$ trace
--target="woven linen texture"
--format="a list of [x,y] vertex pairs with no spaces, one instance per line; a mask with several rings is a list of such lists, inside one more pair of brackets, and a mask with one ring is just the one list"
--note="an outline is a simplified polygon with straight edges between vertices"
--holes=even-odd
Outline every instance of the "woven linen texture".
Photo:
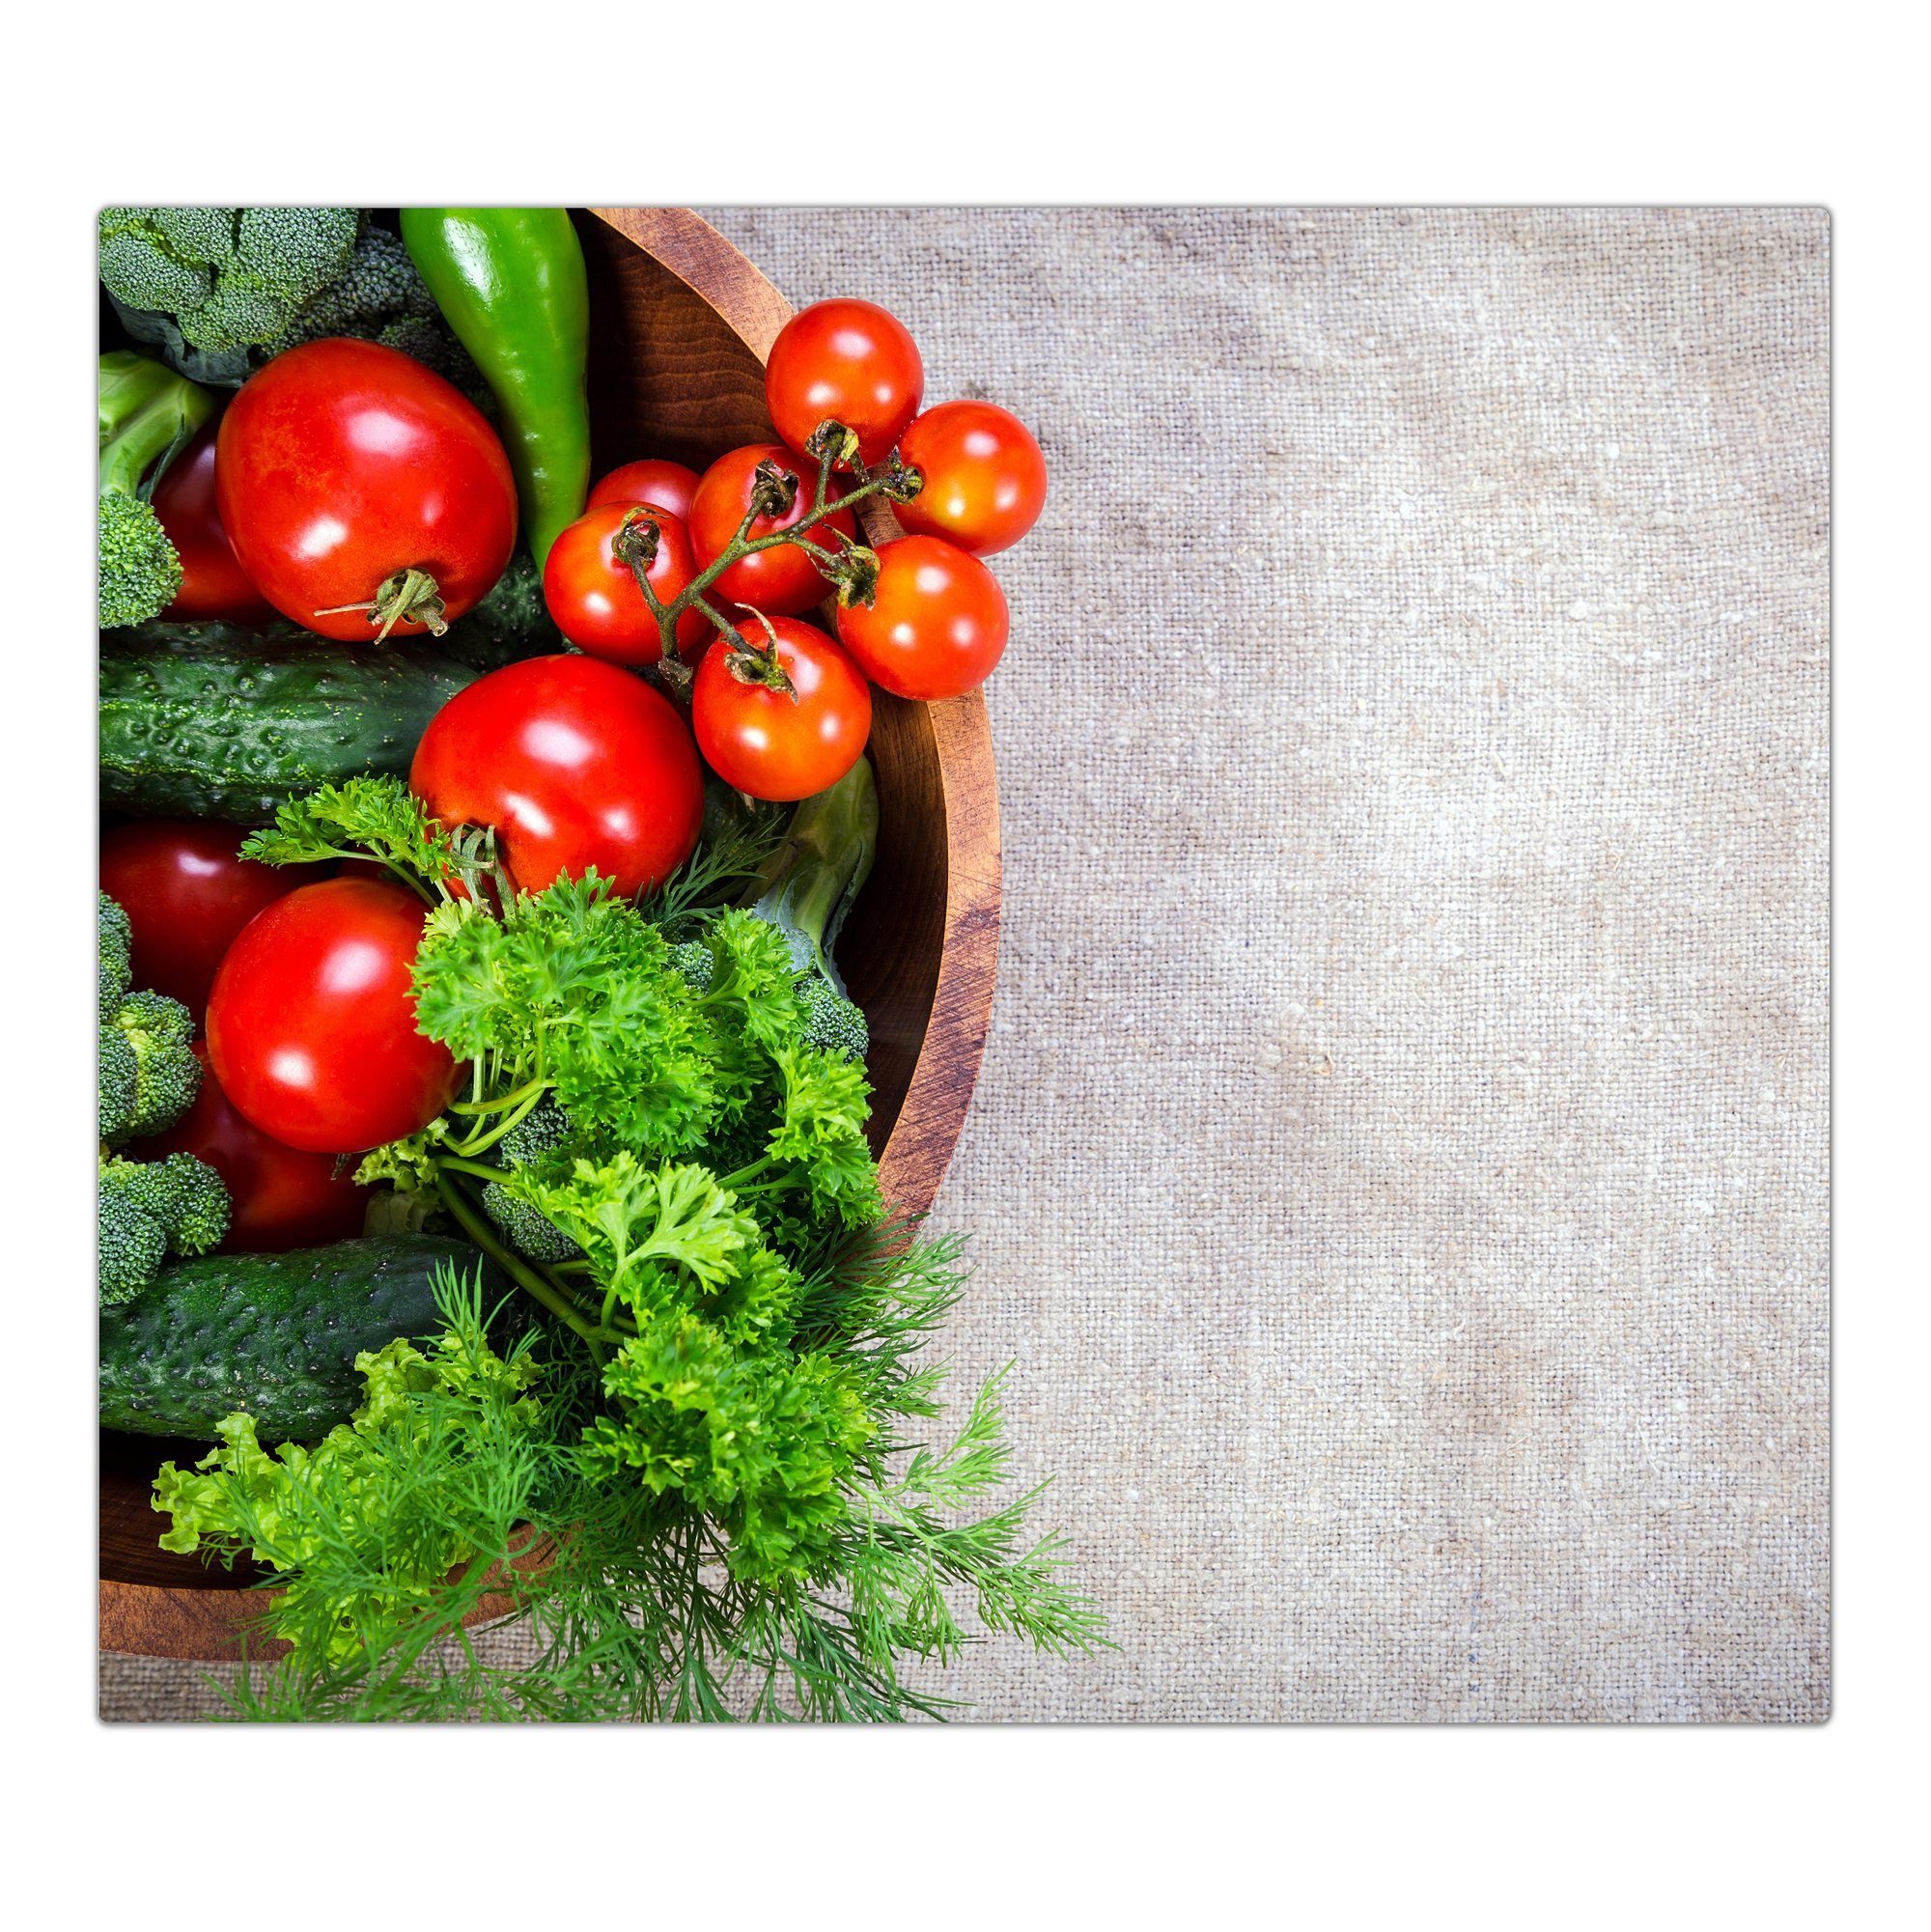
[[[1057,1474],[1046,1508],[1112,1619],[1118,1653],[1061,1663],[995,1639],[931,1680],[991,1720],[1819,1720],[1828,1714],[1827,754],[1829,221],[1818,210],[707,210],[796,303],[843,293],[887,303],[923,345],[929,400],[985,395],[1036,427],[1053,477],[1042,525],[994,566],[1012,601],[1013,645],[989,692],[1006,835],[1000,985],[983,1074],[937,1218],[976,1231],[977,1276],[948,1336],[962,1385],[1007,1361],[1019,1480]],[[103,1659],[103,1714],[161,1719],[207,1707],[200,1666]]]

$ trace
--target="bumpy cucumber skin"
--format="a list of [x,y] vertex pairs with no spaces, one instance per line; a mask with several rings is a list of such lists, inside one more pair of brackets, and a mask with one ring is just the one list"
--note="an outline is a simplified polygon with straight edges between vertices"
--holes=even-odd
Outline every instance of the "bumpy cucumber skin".
[[100,648],[100,795],[105,807],[136,815],[210,818],[249,826],[270,824],[280,803],[323,784],[372,772],[406,775],[422,733],[438,709],[478,675],[427,645],[407,642],[348,647],[283,625],[260,634],[222,622],[146,626],[103,635]]
[[263,1442],[314,1442],[350,1417],[362,1393],[353,1358],[402,1336],[420,1338],[439,1329],[430,1279],[435,1263],[448,1262],[466,1277],[483,1266],[486,1308],[501,1297],[507,1284],[492,1263],[463,1243],[425,1236],[356,1240],[280,1254],[217,1255],[169,1265],[153,1286],[131,1301],[100,1311],[99,1416],[101,1426],[130,1433],[213,1440],[216,1421],[238,1409],[253,1414]]

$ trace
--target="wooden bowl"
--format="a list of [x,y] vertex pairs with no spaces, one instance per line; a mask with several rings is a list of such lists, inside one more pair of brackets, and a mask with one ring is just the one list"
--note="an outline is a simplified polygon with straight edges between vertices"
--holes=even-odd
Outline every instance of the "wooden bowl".
[[[839,943],[840,965],[870,1023],[875,1139],[886,1199],[912,1213],[929,1208],[960,1133],[979,1066],[994,981],[1000,882],[1000,848],[993,761],[984,706],[978,695],[927,706],[879,693],[870,745],[882,806],[877,865]],[[669,456],[701,468],[732,446],[775,439],[764,404],[763,361],[791,309],[756,267],[704,221],[684,209],[592,209],[576,215],[589,267],[594,320],[590,378],[596,473],[641,455]],[[162,1522],[150,1507],[151,1481],[161,1460],[198,1456],[206,1445],[101,1435],[99,1638],[101,1649],[183,1659],[221,1660],[238,1657],[240,1625],[261,1608],[242,1587],[250,1579],[158,1550]]]

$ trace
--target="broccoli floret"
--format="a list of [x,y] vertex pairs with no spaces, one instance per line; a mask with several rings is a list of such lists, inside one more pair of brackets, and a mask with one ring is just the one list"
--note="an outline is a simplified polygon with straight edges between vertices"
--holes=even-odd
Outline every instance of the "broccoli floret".
[[191,1155],[178,1152],[157,1162],[140,1163],[114,1157],[101,1162],[98,1188],[100,1299],[103,1304],[125,1301],[151,1284],[168,1253],[184,1256],[211,1251],[228,1233],[231,1200],[216,1169]]
[[148,502],[116,493],[100,497],[98,507],[98,622],[101,629],[126,628],[146,623],[166,609],[182,591],[183,566],[156,513]]
[[[194,1023],[188,1010],[178,1001],[157,993],[142,991],[128,994],[102,1028],[100,1137],[110,1145],[161,1132],[187,1110],[199,1091],[202,1067],[190,1045]],[[126,1065],[119,1048],[108,1045],[116,1034],[133,1056],[134,1078],[130,1102],[121,1078]],[[110,1088],[110,1073],[117,1083]]]
[[803,1040],[808,1044],[862,1059],[870,1044],[864,1015],[849,997],[830,953],[838,930],[870,871],[876,848],[878,810],[875,783],[868,762],[861,757],[838,784],[799,804],[782,846],[757,881],[751,910],[785,935],[797,973]]
[[199,1091],[202,1065],[192,1050],[193,1019],[183,1004],[156,992],[131,992],[131,929],[124,910],[105,892],[98,893],[98,980],[99,1006],[98,1094],[100,1137],[110,1145],[166,1129],[189,1107]]
[[[532,1261],[550,1263],[575,1258],[582,1250],[541,1214],[494,1181],[483,1189],[482,1205],[513,1247]],[[536,1164],[566,1144],[574,1129],[564,1109],[546,1097],[504,1136],[499,1146],[504,1162],[512,1167]]]
[[439,315],[434,300],[398,236],[373,226],[358,238],[345,269],[310,298],[271,348],[278,349],[326,336],[352,335],[373,336],[384,326],[407,318],[434,321]]
[[99,1028],[98,1068],[98,1121],[101,1138],[111,1143],[126,1138],[136,1116],[139,1088],[139,1061],[128,1036],[110,1022]]
[[98,1299],[102,1307],[126,1302],[152,1284],[166,1257],[167,1246],[163,1229],[123,1190],[106,1186],[104,1175],[98,1201]]
[[811,1046],[838,1052],[857,1061],[863,1061],[869,1047],[868,1026],[862,1010],[823,976],[812,972],[798,983],[798,993],[802,1022],[802,1039]]
[[176,598],[183,581],[182,562],[149,499],[166,465],[212,411],[212,402],[206,392],[159,363],[126,350],[100,356],[98,370],[98,620],[103,629],[138,625],[160,614]]
[[99,1019],[103,1024],[113,1016],[132,987],[131,928],[125,910],[103,891],[98,893],[98,953]]
[[501,1231],[509,1245],[525,1257],[541,1263],[554,1263],[574,1258],[581,1252],[578,1246],[526,1202],[507,1191],[498,1182],[489,1182],[483,1190],[482,1202],[486,1213]]
[[357,210],[339,208],[196,208],[118,207],[102,210],[99,227],[99,274],[112,295],[128,308],[169,318],[184,342],[197,350],[219,351],[267,343],[286,333],[303,305],[343,275],[350,265],[361,221]]
[[694,990],[701,993],[710,989],[715,977],[716,966],[715,957],[709,945],[700,939],[692,939],[674,946],[671,951],[670,964]]
[[182,1152],[170,1155],[160,1162],[142,1163],[118,1159],[106,1164],[118,1172],[118,1185],[161,1226],[170,1251],[183,1256],[205,1253],[215,1247],[228,1232],[231,1202],[218,1171],[193,1155]]
[[324,337],[346,336],[377,341],[411,356],[467,392],[488,393],[479,372],[446,322],[399,237],[385,229],[367,227],[356,241],[347,270],[314,294],[276,335],[259,345],[263,358],[293,346]]
[[[130,207],[103,208],[99,218],[98,267],[100,278],[116,297],[140,310],[189,312],[206,302],[213,289],[214,249],[221,241],[218,225],[189,222],[181,218],[212,214],[215,210],[166,210]],[[165,228],[154,216],[168,217]]]
[[574,1132],[568,1114],[552,1100],[546,1098],[505,1134],[500,1144],[502,1158],[511,1167],[533,1164],[565,1143]]

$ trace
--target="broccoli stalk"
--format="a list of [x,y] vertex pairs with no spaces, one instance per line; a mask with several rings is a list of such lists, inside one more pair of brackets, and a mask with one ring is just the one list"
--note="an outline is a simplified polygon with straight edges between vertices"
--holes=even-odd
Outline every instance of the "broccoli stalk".
[[100,1138],[108,1147],[165,1130],[184,1113],[199,1092],[202,1065],[192,1050],[193,1019],[182,1004],[155,992],[131,992],[130,935],[125,911],[103,892],[98,905],[98,997],[99,1001],[98,1122]]
[[189,1256],[210,1252],[225,1237],[230,1223],[231,1200],[216,1169],[192,1155],[178,1152],[157,1162],[142,1163],[115,1157],[100,1162],[98,1188],[99,1300],[103,1307],[129,1300],[154,1282],[167,1254]]
[[868,761],[861,757],[835,786],[803,801],[797,809],[785,840],[745,897],[751,910],[783,933],[791,948],[807,1043],[863,1060],[869,1042],[864,1014],[850,998],[830,953],[839,930],[871,869],[876,851],[879,813],[875,782]]
[[129,351],[114,351],[98,358],[98,619],[102,628],[133,626],[156,617],[174,601],[182,583],[182,565],[150,500],[154,484],[178,451],[212,412],[212,401],[204,390],[160,364]]

